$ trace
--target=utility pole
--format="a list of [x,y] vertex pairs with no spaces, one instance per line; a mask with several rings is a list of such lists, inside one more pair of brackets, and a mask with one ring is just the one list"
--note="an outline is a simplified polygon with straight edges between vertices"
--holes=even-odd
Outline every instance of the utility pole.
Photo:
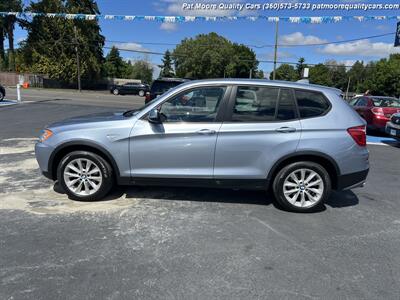
[[344,100],[348,100],[349,89],[350,87],[351,80],[351,76],[349,76],[347,88],[345,97],[346,99]]
[[80,59],[79,55],[78,42],[77,29],[75,25],[74,26],[75,44],[76,57],[77,63],[77,71],[78,89],[80,93],[81,91],[81,80],[80,63]]
[[253,68],[250,69],[249,78],[252,79],[252,76]]
[[277,59],[278,43],[278,28],[279,20],[277,20],[276,23],[275,41],[274,60],[274,64],[273,75],[273,80],[277,79],[276,78],[276,69]]

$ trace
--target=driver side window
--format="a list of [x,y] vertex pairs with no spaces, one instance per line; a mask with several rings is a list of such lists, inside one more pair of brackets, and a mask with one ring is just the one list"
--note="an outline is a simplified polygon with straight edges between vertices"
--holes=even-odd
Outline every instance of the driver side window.
[[165,121],[163,122],[214,122],[216,119],[218,108],[223,98],[226,91],[226,87],[198,87],[200,88],[195,88],[177,95],[162,104],[159,110]]

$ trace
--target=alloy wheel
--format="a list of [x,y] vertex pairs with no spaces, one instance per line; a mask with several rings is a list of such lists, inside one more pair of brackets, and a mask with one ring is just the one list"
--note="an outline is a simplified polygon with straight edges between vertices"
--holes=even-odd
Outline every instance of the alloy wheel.
[[324,193],[324,184],[322,179],[320,175],[316,172],[310,169],[305,168],[301,168],[294,171],[287,176],[284,182],[283,186],[283,190],[284,196],[288,202],[297,207],[307,208],[313,206],[320,201]]
[[70,191],[77,195],[84,196],[91,195],[97,192],[100,188],[103,180],[101,171],[97,164],[91,160],[86,158],[80,158],[70,161],[64,169],[63,175],[65,183]]

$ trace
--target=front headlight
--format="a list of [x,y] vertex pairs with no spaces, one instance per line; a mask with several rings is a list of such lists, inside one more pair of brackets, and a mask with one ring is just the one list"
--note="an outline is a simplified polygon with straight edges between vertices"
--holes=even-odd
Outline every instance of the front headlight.
[[44,131],[43,129],[41,136],[39,138],[39,142],[43,142],[45,141],[53,135],[53,132],[51,130],[47,129],[45,129]]

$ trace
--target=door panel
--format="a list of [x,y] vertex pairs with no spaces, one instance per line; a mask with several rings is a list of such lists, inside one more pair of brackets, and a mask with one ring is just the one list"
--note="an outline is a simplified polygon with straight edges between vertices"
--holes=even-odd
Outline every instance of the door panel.
[[218,131],[222,123],[175,123],[153,124],[145,120],[139,120],[135,125],[131,134],[131,164],[133,167],[131,172],[133,177],[173,177],[212,178],[215,145]]
[[[237,178],[248,179],[265,179],[269,171],[275,162],[285,155],[293,153],[296,149],[299,142],[301,129],[299,120],[294,121],[248,124],[250,123],[224,123],[221,128],[218,134],[215,158],[214,177],[218,179],[233,179]],[[285,132],[278,131],[284,127],[291,128]]]
[[191,88],[168,99],[157,107],[163,122],[158,124],[151,123],[144,117],[136,123],[131,133],[130,152],[131,173],[133,177],[161,177],[180,178],[184,177],[195,178],[212,178],[217,134],[222,124],[221,110],[228,94],[226,86],[203,86],[196,88]]
[[219,179],[266,179],[269,171],[275,162],[285,155],[295,152],[299,142],[301,131],[301,125],[297,117],[297,111],[292,90],[269,86],[238,86],[233,92],[230,101],[231,116],[222,125],[217,138],[214,169],[214,178]]

